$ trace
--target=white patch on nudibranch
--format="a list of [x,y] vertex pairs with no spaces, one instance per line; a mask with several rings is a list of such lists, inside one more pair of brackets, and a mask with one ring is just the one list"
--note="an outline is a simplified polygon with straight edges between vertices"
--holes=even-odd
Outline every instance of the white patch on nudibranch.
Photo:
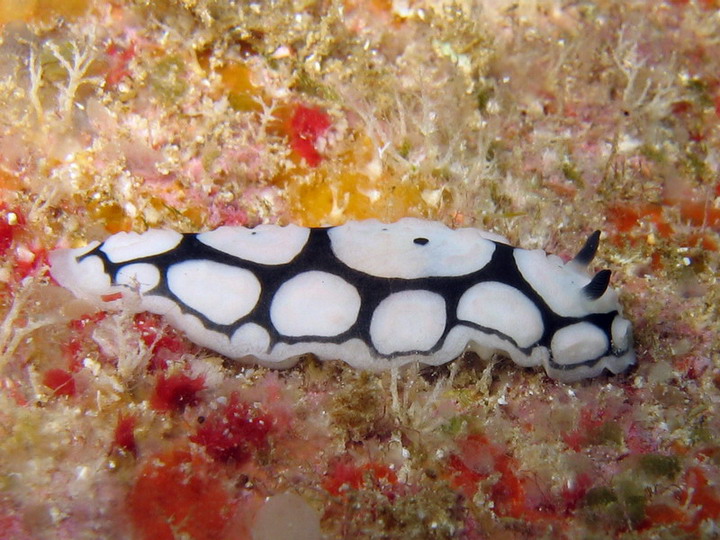
[[359,369],[378,370],[376,359],[371,353],[367,345],[363,340],[355,338],[346,341],[337,343],[315,341],[310,341],[299,343],[287,343],[281,342],[276,344],[269,353],[256,355],[263,365],[272,366],[277,366],[279,362],[302,355],[310,353],[322,360],[329,360],[342,358],[347,359],[349,364]]
[[519,291],[511,286],[497,282],[484,282],[473,286],[466,291],[460,299],[458,306],[457,315],[460,320],[466,320],[487,328],[496,330],[514,339],[518,347],[528,347],[534,344],[542,337],[544,329],[541,313],[532,301]]
[[375,220],[352,222],[340,227],[331,228],[328,233],[331,240],[333,253],[344,263],[350,267],[377,277],[411,279],[436,276],[460,276],[480,270],[490,262],[495,248],[495,244],[474,229],[451,229],[440,223],[430,222],[409,218],[391,226]]
[[554,362],[563,365],[568,365],[599,357],[607,351],[608,341],[604,332],[589,322],[580,322],[560,329],[554,335],[551,342],[551,347]]
[[[587,314],[586,301],[581,292],[581,288],[590,282],[590,277],[574,271],[567,271],[560,257],[549,255],[541,250],[527,250],[515,249],[514,256],[517,266],[523,277],[551,308],[557,314],[566,317],[580,317]],[[547,277],[553,275],[553,280]]]
[[302,249],[305,245],[309,236],[309,229],[293,225],[282,227],[267,225],[260,225],[252,229],[224,226],[212,231],[198,234],[196,238],[206,245],[235,257],[262,264],[277,265],[290,262]]
[[627,351],[631,344],[632,334],[632,330],[630,322],[622,317],[616,316],[613,320],[611,327],[611,332],[613,347],[620,352]]
[[123,232],[113,235],[104,242],[101,249],[112,263],[119,263],[159,254],[164,253],[176,247],[182,239],[182,235],[175,231],[155,229],[151,229],[142,234],[131,232]]
[[204,315],[207,319],[217,324],[229,325],[246,315],[256,306],[261,290],[260,283],[250,271],[207,260],[191,260],[174,264],[166,271],[169,290],[188,306]]
[[145,293],[157,286],[160,281],[160,272],[154,265],[147,263],[137,263],[122,267],[118,272],[116,278],[117,285],[124,285],[134,289],[137,288],[139,293]]
[[468,343],[468,349],[473,351],[483,358],[490,358],[498,351],[503,351],[517,364],[524,367],[539,366],[545,358],[549,357],[549,353],[546,347],[534,347],[530,356],[524,353],[501,337],[493,334],[488,334],[478,330],[467,327],[458,327],[451,330],[448,340],[450,339],[464,341]]
[[270,317],[273,325],[280,334],[291,337],[308,336],[316,336],[327,337],[339,335],[346,331],[356,322],[361,303],[361,298],[356,288],[336,275],[318,271],[310,271],[298,275],[283,284],[278,290],[273,299],[270,310]]
[[103,264],[99,257],[95,256],[90,256],[77,263],[76,268],[77,275],[72,276],[75,281],[75,286],[89,293],[102,294],[106,294],[110,288],[111,284],[110,278],[104,271]]
[[270,345],[270,337],[267,331],[256,323],[246,323],[236,330],[233,334],[230,340],[230,346],[234,352],[234,356],[238,357],[266,352]]
[[101,295],[106,294],[111,286],[111,279],[105,272],[101,259],[96,256],[90,256],[78,261],[79,258],[96,248],[101,243],[93,242],[86,246],[74,249],[65,248],[52,251],[49,256],[51,267],[51,274],[56,281],[73,292],[78,297],[94,301]]
[[370,335],[375,348],[382,354],[388,355],[400,352],[415,351],[427,351],[436,346],[444,332],[446,324],[446,313],[445,300],[438,294],[424,290],[409,290],[404,292],[393,293],[380,302],[373,315],[370,326]]
[[[179,321],[181,317],[192,317],[199,324],[201,324],[199,320],[193,315],[183,315],[177,303],[170,299],[159,295],[146,295],[142,297],[142,303],[144,308],[151,312],[172,318]],[[181,324],[180,321],[176,324]]]

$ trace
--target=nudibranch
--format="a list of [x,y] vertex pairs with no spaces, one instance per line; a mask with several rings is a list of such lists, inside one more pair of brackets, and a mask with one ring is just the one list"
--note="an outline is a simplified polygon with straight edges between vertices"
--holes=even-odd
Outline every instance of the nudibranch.
[[379,370],[414,362],[437,365],[451,361],[469,348],[485,358],[500,351],[522,367],[543,366],[549,376],[564,381],[574,381],[604,372],[619,373],[635,363],[631,323],[623,317],[617,294],[609,285],[610,270],[603,270],[591,277],[585,272],[598,247],[600,232],[593,233],[574,259],[566,263],[557,256],[510,246],[503,237],[474,228],[451,229],[441,223],[408,218],[389,224],[371,219],[328,228],[264,225],[251,228],[225,226],[209,232],[182,234],[168,230],[150,230],[144,233],[120,233],[81,248],[55,250],[50,257],[52,278],[78,296],[94,302],[104,309],[121,308],[152,312],[163,316],[196,343],[229,357],[273,367],[289,367],[308,352],[322,359],[340,359],[359,369]]

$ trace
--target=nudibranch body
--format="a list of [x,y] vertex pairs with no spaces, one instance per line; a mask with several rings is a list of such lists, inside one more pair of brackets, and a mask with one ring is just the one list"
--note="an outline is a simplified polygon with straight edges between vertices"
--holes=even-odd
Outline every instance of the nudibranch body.
[[599,232],[594,233],[573,260],[566,263],[553,254],[511,247],[502,237],[473,228],[451,229],[440,223],[407,218],[389,225],[372,219],[328,228],[262,225],[255,228],[224,227],[208,232],[186,235],[166,230],[151,230],[144,233],[120,233],[78,249],[58,249],[51,254],[51,273],[55,280],[78,296],[96,302],[105,309],[124,306],[161,315],[195,342],[229,357],[276,367],[289,367],[300,355],[311,353],[322,359],[340,359],[360,369],[380,370],[417,361],[434,366],[450,361],[470,348],[485,358],[499,350],[521,366],[543,366],[549,376],[568,382],[600,374],[604,370],[619,374],[635,362],[631,324],[623,316],[616,292],[608,287],[610,271],[604,270],[591,277],[585,272],[598,247]]

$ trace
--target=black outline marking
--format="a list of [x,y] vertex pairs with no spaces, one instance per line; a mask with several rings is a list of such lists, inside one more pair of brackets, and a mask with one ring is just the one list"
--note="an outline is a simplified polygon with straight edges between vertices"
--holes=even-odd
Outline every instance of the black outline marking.
[[[590,313],[582,317],[566,317],[556,314],[523,277],[516,264],[514,254],[515,248],[503,243],[487,240],[494,244],[494,251],[490,261],[482,268],[466,275],[425,277],[412,279],[378,277],[353,269],[342,262],[334,255],[328,233],[331,228],[315,228],[310,230],[307,242],[290,262],[275,265],[259,263],[239,258],[214,248],[198,240],[196,234],[185,234],[177,246],[166,252],[112,264],[99,245],[89,252],[77,257],[79,261],[91,256],[98,256],[114,285],[120,268],[131,264],[146,263],[155,265],[160,273],[160,283],[155,287],[145,292],[145,296],[158,295],[175,302],[182,313],[196,316],[206,329],[222,333],[231,338],[234,332],[246,323],[255,323],[266,330],[271,340],[267,353],[280,343],[291,345],[299,343],[330,343],[340,345],[354,338],[361,339],[375,358],[388,360],[407,355],[430,356],[443,348],[448,334],[453,328],[461,326],[499,337],[527,356],[538,346],[547,348],[550,356],[549,364],[553,369],[568,370],[581,366],[593,366],[606,357],[620,357],[628,351],[613,351],[611,331],[612,320],[618,315],[617,309],[606,313]],[[310,335],[289,337],[280,334],[271,323],[270,307],[275,294],[281,285],[297,275],[313,270],[331,273],[343,279],[356,288],[361,297],[361,305],[356,322],[346,332],[330,337]],[[208,260],[251,271],[262,285],[258,302],[248,314],[229,325],[220,325],[211,322],[201,313],[184,304],[167,286],[167,271],[171,265],[190,260]],[[410,290],[426,290],[440,295],[446,303],[446,324],[442,336],[431,349],[423,351],[401,351],[386,355],[380,354],[373,345],[369,332],[372,316],[380,302],[391,294]],[[499,331],[457,318],[457,308],[460,297],[473,285],[492,281],[511,286],[527,297],[540,311],[543,324],[543,336],[529,347],[518,347],[513,338]],[[608,343],[608,349],[597,358],[572,364],[559,364],[553,361],[550,344],[553,336],[559,329],[584,321],[593,324],[605,333]],[[578,255],[592,250],[592,245],[588,250],[584,247]]]

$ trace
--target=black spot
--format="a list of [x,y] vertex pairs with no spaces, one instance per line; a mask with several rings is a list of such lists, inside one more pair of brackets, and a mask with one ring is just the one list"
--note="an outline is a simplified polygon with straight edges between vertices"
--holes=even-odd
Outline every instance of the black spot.
[[253,231],[252,230],[251,235],[256,235],[257,233],[257,231]]
[[418,245],[425,245],[429,243],[429,241],[427,238],[419,237],[413,240],[414,243]]

